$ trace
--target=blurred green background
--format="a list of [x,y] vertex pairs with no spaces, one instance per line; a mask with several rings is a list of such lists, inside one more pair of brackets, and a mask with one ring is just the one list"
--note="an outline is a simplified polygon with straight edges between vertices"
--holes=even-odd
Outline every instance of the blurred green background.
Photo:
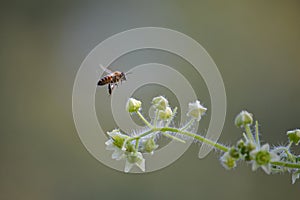
[[[198,41],[208,51],[220,70],[226,87],[228,106],[227,118],[220,142],[231,144],[240,137],[240,130],[234,127],[233,120],[236,114],[245,108],[254,113],[261,124],[262,140],[271,144],[286,144],[286,131],[290,129],[300,127],[299,112],[300,88],[299,84],[300,66],[300,2],[296,0],[278,1],[106,1],[90,1],[29,0],[25,1],[0,1],[0,83],[1,90],[0,187],[0,199],[44,200],[57,199],[167,199],[256,199],[297,199],[300,183],[291,184],[291,178],[288,174],[268,176],[261,169],[253,173],[250,167],[243,163],[233,171],[226,171],[219,163],[217,154],[211,153],[203,161],[197,158],[199,144],[192,145],[184,155],[170,166],[154,173],[138,175],[120,173],[105,166],[92,157],[82,144],[75,129],[72,116],[72,89],[77,70],[85,57],[97,44],[112,35],[133,28],[147,26],[157,26],[173,29],[186,34]],[[167,64],[180,66],[180,60],[171,56],[149,51],[142,51],[116,61],[119,67],[123,65],[130,69],[131,63],[163,62]],[[187,70],[181,69],[199,91],[201,101],[209,106],[210,102],[206,87],[188,66]],[[97,102],[103,100],[103,109],[109,101],[105,90],[101,90],[97,96]],[[206,121],[198,131],[205,132],[207,125]],[[112,120],[106,120],[111,129],[114,126]],[[97,103],[97,109],[101,110],[102,103]]]

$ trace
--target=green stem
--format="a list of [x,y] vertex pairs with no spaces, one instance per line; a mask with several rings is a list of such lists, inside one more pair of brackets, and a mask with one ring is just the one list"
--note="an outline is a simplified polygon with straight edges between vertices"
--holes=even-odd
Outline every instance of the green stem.
[[164,127],[162,128],[153,128],[150,130],[136,137],[130,138],[129,141],[136,140],[136,139],[144,137],[154,132],[171,132],[180,133],[180,134],[188,136],[193,138],[203,143],[205,143],[209,145],[213,146],[218,149],[225,152],[229,151],[229,148],[221,144],[215,142],[197,134],[192,133],[190,132],[182,131],[178,129],[169,127]]
[[250,141],[249,140],[245,133],[243,131],[243,136],[246,142]]
[[287,147],[287,149],[290,149],[291,145],[292,147],[293,141],[290,141]]
[[258,125],[258,121],[256,121],[255,128],[255,129],[256,143],[259,148],[260,148],[260,143],[259,134]]
[[183,140],[179,138],[169,134],[165,133],[163,133],[163,135],[170,138],[183,143],[186,143],[185,140]]
[[193,117],[184,127],[179,130],[183,131],[187,129],[194,123],[195,119]]
[[159,112],[159,110],[156,110],[153,124],[155,128],[157,125],[158,118]]
[[138,151],[138,147],[140,138],[138,138],[136,139],[135,150]]
[[128,140],[129,142],[131,138],[126,138],[123,143],[122,148],[121,146],[122,151],[123,149],[127,149],[125,148],[128,142]]
[[283,166],[281,167],[295,168],[300,169],[300,164],[292,163],[285,162],[279,161],[274,161],[276,162],[271,162],[272,165]]
[[130,140],[134,140],[140,138],[141,138],[150,134],[154,132],[154,130],[152,129],[148,131],[147,131],[144,133],[136,137],[134,137]]
[[171,132],[176,132],[190,137],[194,138],[199,141],[215,147],[216,148],[222,151],[226,152],[230,149],[225,146],[208,139],[199,135],[189,132],[179,130],[175,128],[167,127],[163,127],[165,128],[160,128],[159,131],[164,132],[168,131]]
[[[153,128],[155,129],[152,129],[136,137],[131,138],[127,141],[131,142],[130,141],[139,139],[150,134],[154,132],[158,132],[156,134],[160,132],[156,130],[158,129]],[[172,139],[176,140],[180,142],[185,143],[185,141],[181,139],[166,133],[163,133],[163,135]]]
[[246,125],[245,128],[246,133],[249,139],[252,143],[256,143],[255,142],[254,138],[251,132],[250,126],[248,125]]
[[140,118],[148,127],[152,129],[153,127],[144,117],[139,111],[136,112],[137,114]]

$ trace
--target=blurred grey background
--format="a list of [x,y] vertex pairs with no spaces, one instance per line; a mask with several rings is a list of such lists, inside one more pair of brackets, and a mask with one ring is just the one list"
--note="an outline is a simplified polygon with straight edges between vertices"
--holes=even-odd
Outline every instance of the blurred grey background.
[[[228,144],[233,144],[241,135],[241,131],[233,126],[233,120],[236,114],[245,108],[254,113],[261,125],[262,140],[271,144],[286,144],[286,131],[300,126],[299,84],[300,64],[300,2],[296,0],[278,1],[141,1],[90,1],[29,0],[25,1],[0,1],[0,83],[1,90],[0,183],[0,199],[45,199],[152,199],[156,198],[163,199],[217,199],[295,199],[299,191],[299,182],[292,186],[290,176],[286,174],[269,176],[260,170],[253,173],[250,167],[242,163],[235,170],[227,171],[220,165],[217,154],[213,152],[202,161],[197,158],[199,144],[192,145],[182,157],[170,166],[154,173],[140,175],[124,174],[106,167],[92,157],[81,143],[74,126],[71,107],[73,82],[80,64],[90,51],[99,43],[114,34],[133,28],[147,26],[157,26],[173,29],[186,34],[198,41],[209,53],[217,65],[223,77],[227,93],[228,109],[224,130],[219,141]],[[115,64],[125,71],[135,65],[150,62],[159,62],[173,66],[189,78],[201,100],[206,106],[210,107],[210,99],[204,82],[185,61],[164,52],[145,50],[131,53],[117,60]],[[114,123],[106,106],[109,102],[106,89],[102,89],[96,94],[98,114],[108,113],[105,123],[109,129],[114,128]],[[144,95],[142,88],[136,92],[136,96],[151,95],[160,89],[173,96],[166,88],[146,86]],[[200,125],[199,132],[205,132],[209,119],[208,115]]]

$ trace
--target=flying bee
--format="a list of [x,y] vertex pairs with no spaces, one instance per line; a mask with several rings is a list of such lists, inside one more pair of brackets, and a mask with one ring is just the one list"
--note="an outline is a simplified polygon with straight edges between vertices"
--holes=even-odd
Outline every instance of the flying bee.
[[126,76],[124,72],[117,71],[113,72],[107,69],[105,69],[102,65],[101,68],[108,73],[107,75],[103,77],[99,80],[97,85],[100,86],[108,85],[108,91],[111,96],[112,92],[112,90],[116,87],[114,86],[118,86],[118,83],[123,81],[126,80]]

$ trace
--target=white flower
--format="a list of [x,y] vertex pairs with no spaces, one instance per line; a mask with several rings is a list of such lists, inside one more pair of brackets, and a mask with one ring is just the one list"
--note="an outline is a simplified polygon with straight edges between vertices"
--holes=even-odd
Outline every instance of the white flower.
[[125,157],[125,154],[124,154],[126,150],[125,146],[124,146],[126,142],[125,141],[129,138],[128,136],[121,133],[120,133],[118,129],[116,129],[112,131],[107,133],[108,134],[110,138],[109,140],[105,142],[107,151],[108,150],[110,150],[114,151],[112,155],[112,159],[120,160],[121,159]]
[[138,166],[144,173],[145,171],[145,159],[143,157],[142,153],[138,152],[129,152],[126,156],[126,160],[124,172],[129,172],[134,165]]
[[259,149],[257,149],[250,152],[250,156],[253,157],[252,166],[252,170],[254,171],[258,169],[260,167],[268,174],[272,173],[271,172],[271,162],[280,160],[280,158],[276,153],[268,151],[270,150],[269,144],[265,144]]
[[129,98],[129,100],[127,102],[126,106],[126,110],[131,113],[133,112],[137,112],[141,107],[141,103],[142,105],[141,101],[137,100],[133,98]]
[[229,170],[230,169],[232,169],[236,167],[236,159],[230,156],[229,152],[226,152],[220,159],[221,163],[223,167]]
[[172,115],[173,114],[171,108],[170,107],[166,107],[166,109],[164,110],[159,110],[158,116],[160,120],[168,120]]
[[113,140],[109,139],[111,140],[109,140],[104,143],[108,146],[106,146],[106,150],[110,150],[114,151],[112,155],[112,159],[119,160],[120,160],[125,157],[124,153],[125,153],[123,150],[113,144]]
[[236,116],[235,121],[235,125],[239,127],[244,127],[246,125],[251,125],[253,122],[253,115],[250,113],[246,111],[242,111]]
[[168,100],[162,96],[157,97],[153,98],[152,103],[154,107],[155,108],[159,110],[164,110],[162,111],[166,110],[166,109],[169,105]]
[[207,108],[203,107],[198,100],[197,101],[193,103],[189,103],[189,110],[187,114],[187,116],[189,116],[196,119],[198,121],[200,121],[201,117],[207,110]]

